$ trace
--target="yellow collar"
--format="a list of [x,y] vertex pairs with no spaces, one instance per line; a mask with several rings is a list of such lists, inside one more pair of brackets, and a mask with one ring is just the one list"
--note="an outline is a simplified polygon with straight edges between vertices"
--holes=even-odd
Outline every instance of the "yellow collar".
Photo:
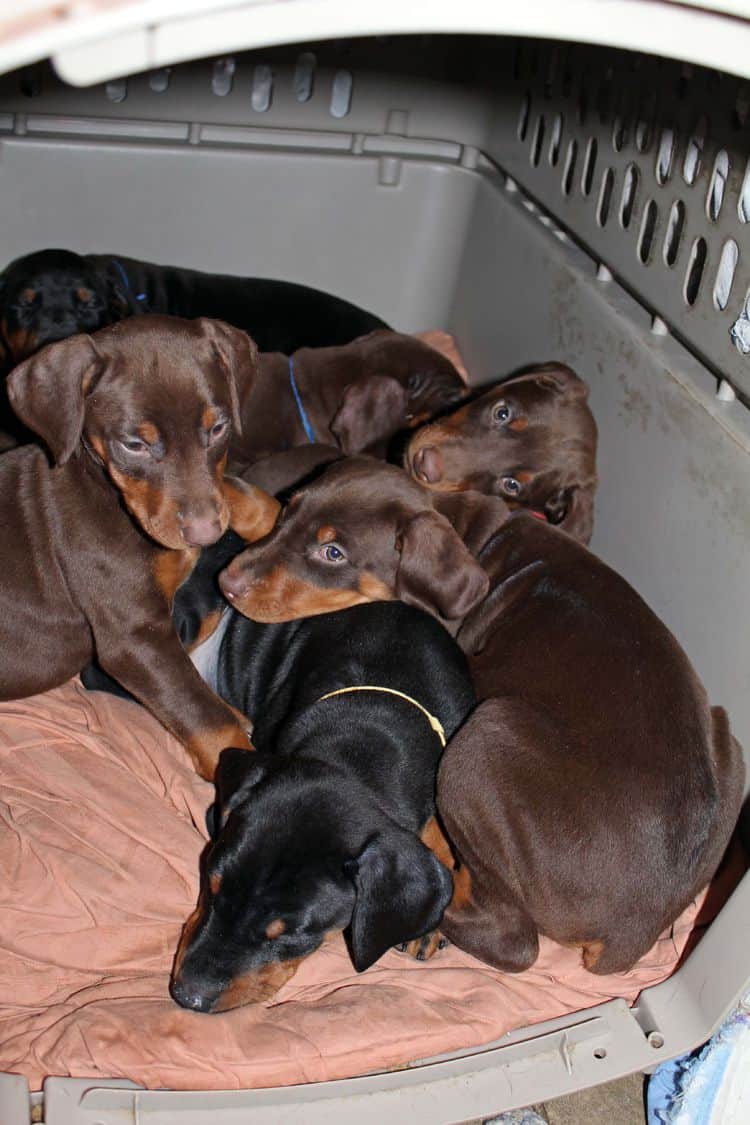
[[427,719],[432,729],[437,735],[443,749],[446,745],[445,731],[439,719],[433,715],[415,699],[404,693],[395,689],[380,686],[368,685],[346,687],[330,692],[320,697],[318,701],[322,701],[331,697],[343,694],[362,691],[375,691],[390,694],[406,700],[420,710]]

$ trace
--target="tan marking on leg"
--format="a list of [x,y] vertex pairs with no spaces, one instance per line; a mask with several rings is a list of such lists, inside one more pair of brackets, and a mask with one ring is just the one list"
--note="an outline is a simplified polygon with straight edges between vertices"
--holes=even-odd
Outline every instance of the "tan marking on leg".
[[236,747],[250,751],[254,749],[245,731],[245,727],[251,725],[246,720],[244,725],[227,723],[225,727],[201,731],[194,734],[187,740],[186,747],[195,765],[197,772],[207,780],[213,781],[221,751],[228,747]]
[[582,961],[585,968],[589,971],[593,971],[599,961],[604,950],[604,942],[600,940],[589,941],[582,944]]
[[471,897],[472,883],[470,872],[466,866],[462,865],[455,870],[453,875],[454,891],[453,896],[449,905],[448,909],[453,910],[459,910],[469,902]]
[[421,842],[433,852],[441,863],[450,870],[455,870],[456,862],[450,845],[436,817],[432,816],[426,823],[419,836]]

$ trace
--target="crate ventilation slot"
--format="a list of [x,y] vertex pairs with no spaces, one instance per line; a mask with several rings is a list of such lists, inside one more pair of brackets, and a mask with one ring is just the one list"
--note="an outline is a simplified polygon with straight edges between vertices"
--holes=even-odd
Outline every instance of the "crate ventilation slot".
[[[714,372],[750,396],[749,329],[736,327],[745,313],[745,296],[750,290],[750,254],[744,234],[750,215],[750,85],[746,80],[669,60],[577,44],[527,43],[516,50],[513,72],[505,72],[503,98],[516,94],[509,107],[517,123],[515,140],[498,136],[493,158],[539,206],[569,232],[655,316],[714,368]],[[538,159],[547,121],[548,160]]]

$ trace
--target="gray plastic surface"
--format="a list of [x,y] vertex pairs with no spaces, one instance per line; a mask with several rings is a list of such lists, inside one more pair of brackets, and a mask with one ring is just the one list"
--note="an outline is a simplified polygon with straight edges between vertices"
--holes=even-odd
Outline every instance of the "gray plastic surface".
[[[587,379],[600,431],[600,477],[593,547],[636,586],[679,637],[707,685],[712,701],[727,706],[738,738],[750,749],[750,639],[745,610],[750,564],[750,412],[718,379],[720,353],[707,341],[713,372],[664,329],[671,316],[650,291],[644,307],[600,266],[624,251],[620,230],[607,257],[606,225],[587,254],[572,238],[574,211],[545,210],[521,189],[515,101],[470,83],[460,87],[399,72],[397,56],[375,49],[368,71],[348,49],[337,66],[317,71],[311,97],[298,103],[293,91],[308,92],[305,68],[286,61],[274,68],[270,105],[257,111],[269,94],[267,73],[254,89],[255,58],[216,70],[210,63],[172,72],[167,83],[146,74],[113,90],[63,90],[44,71],[34,96],[19,93],[18,75],[0,84],[0,178],[6,258],[46,245],[115,252],[209,269],[293,278],[329,289],[368,306],[406,331],[438,326],[454,333],[476,383],[525,363],[553,358],[569,362]],[[221,1093],[142,1092],[125,1083],[50,1078],[44,1087],[46,1125],[144,1123],[156,1125],[251,1122],[379,1122],[385,1119],[454,1122],[555,1096],[650,1066],[706,1040],[749,980],[750,880],[746,878],[686,964],[668,981],[644,992],[633,1010],[620,1001],[512,1034],[495,1044],[388,1074],[274,1090]],[[28,1105],[23,1081],[0,1076],[1,1125],[27,1125]],[[352,90],[334,93],[334,76],[343,70],[353,75]],[[429,71],[432,50],[427,44],[413,66]],[[477,52],[474,71],[486,73],[486,44]],[[211,82],[223,89],[231,70],[232,91],[217,95]],[[505,44],[501,56],[510,66],[516,49]],[[744,367],[732,379],[744,386]],[[451,53],[443,41],[435,57]]]

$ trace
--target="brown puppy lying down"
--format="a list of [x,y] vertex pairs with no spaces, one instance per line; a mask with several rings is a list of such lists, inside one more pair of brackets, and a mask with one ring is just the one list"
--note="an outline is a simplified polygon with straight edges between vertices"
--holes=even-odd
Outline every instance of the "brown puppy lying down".
[[142,317],[49,346],[13,370],[8,382],[10,399],[21,420],[44,440],[53,461],[35,444],[11,451],[0,458],[0,521],[3,531],[0,607],[0,700],[20,699],[63,683],[96,657],[104,669],[154,713],[187,747],[200,773],[210,779],[220,751],[227,745],[248,746],[247,722],[206,687],[179,642],[171,620],[172,597],[195,563],[201,546],[216,541],[230,525],[248,541],[266,533],[276,518],[278,503],[258,490],[223,478],[232,423],[237,421],[237,372],[252,373],[257,353],[247,335],[217,321]]
[[[462,949],[505,971],[521,971],[536,960],[540,934],[582,949],[585,967],[600,974],[631,967],[714,874],[738,817],[744,774],[741,749],[731,735],[724,710],[709,707],[703,687],[675,639],[627,583],[571,537],[520,510],[510,515],[503,501],[474,492],[443,494],[427,491],[396,468],[361,457],[335,463],[292,499],[269,537],[244,551],[222,574],[221,585],[237,609],[259,621],[280,621],[394,596],[448,620],[469,660],[480,705],[446,749],[439,772],[438,808],[459,864],[454,897],[444,917],[442,931]],[[437,831],[432,845],[445,862],[449,854]]]
[[543,512],[547,519],[587,545],[592,533],[596,467],[597,427],[587,403],[588,387],[569,367],[558,363],[548,363],[530,368],[519,375],[491,388],[455,411],[419,429],[410,441],[404,464],[413,477],[433,490],[450,492],[471,489],[502,497],[511,508],[522,506]]
[[385,452],[385,443],[400,430],[413,427],[466,395],[466,386],[450,360],[415,337],[379,329],[343,347],[302,348],[289,357],[279,353],[262,353],[256,373],[240,386],[241,431],[234,434],[230,447],[230,463],[236,472],[275,453],[314,442],[335,446],[349,454],[369,449]]

